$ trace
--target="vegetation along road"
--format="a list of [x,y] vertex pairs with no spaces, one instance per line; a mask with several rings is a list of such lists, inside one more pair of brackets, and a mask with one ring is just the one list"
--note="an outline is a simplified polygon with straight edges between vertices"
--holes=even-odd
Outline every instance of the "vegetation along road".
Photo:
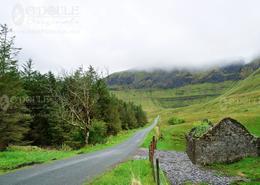
[[60,160],[52,163],[41,165],[35,166],[30,168],[19,170],[15,172],[0,176],[0,184],[11,185],[36,185],[34,184],[43,185],[68,185],[72,184],[75,185],[79,185],[90,179],[95,176],[103,172],[108,168],[115,164],[124,160],[129,156],[136,150],[143,140],[146,135],[157,123],[159,119],[159,115],[154,121],[153,124],[146,128],[137,132],[133,137],[129,139],[125,142],[114,147],[104,150],[87,154],[78,155],[78,156],[63,160]]

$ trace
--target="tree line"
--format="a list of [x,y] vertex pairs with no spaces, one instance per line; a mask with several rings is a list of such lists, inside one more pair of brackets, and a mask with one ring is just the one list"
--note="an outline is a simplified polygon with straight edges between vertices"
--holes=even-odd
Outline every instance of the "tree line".
[[107,137],[111,135],[115,135],[122,130],[132,129],[144,126],[147,122],[147,118],[145,113],[140,105],[135,105],[131,102],[125,102],[120,100],[110,93],[106,83],[106,79],[96,72],[92,65],[86,70],[79,68],[76,71],[57,76],[50,72],[43,74],[33,68],[33,62],[30,58],[23,66],[18,66],[18,62],[17,57],[21,49],[16,47],[14,41],[16,37],[12,35],[12,31],[5,25],[1,25],[0,30],[0,150],[6,149],[10,144],[23,145],[52,146],[58,147],[65,144],[73,148],[78,148],[88,144],[93,144],[105,142]]

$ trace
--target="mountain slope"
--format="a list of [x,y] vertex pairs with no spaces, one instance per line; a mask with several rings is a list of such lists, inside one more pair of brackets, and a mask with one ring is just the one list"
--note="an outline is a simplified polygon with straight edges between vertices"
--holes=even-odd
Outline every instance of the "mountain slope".
[[243,79],[247,77],[260,67],[260,59],[258,58],[248,64],[244,64],[240,62],[237,62],[226,66],[205,70],[191,71],[193,70],[178,70],[166,71],[162,70],[146,71],[125,71],[112,74],[108,78],[108,83],[110,87],[114,89],[127,88],[141,89],[150,88],[172,88],[181,87],[189,84],[210,83],[214,83],[228,81],[237,81]]
[[119,98],[125,101],[131,101],[137,104],[142,104],[143,108],[148,112],[154,112],[160,109],[176,108],[189,106],[195,104],[201,103],[205,103],[216,98],[216,97],[220,96],[233,87],[237,82],[229,81],[218,83],[206,83],[186,85],[185,86],[171,89],[131,89],[113,90],[112,92]]
[[228,91],[226,95],[231,95],[245,93],[257,91],[260,91],[260,69],[259,69],[254,72],[248,77],[242,81],[229,91]]

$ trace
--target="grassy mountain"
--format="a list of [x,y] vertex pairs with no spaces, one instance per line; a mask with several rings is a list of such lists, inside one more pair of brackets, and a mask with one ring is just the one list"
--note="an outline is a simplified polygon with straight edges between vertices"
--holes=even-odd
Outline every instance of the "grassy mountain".
[[162,109],[168,109],[173,108],[184,107],[200,103],[207,102],[223,94],[237,83],[232,81],[228,81],[220,83],[207,83],[195,84],[187,85],[182,87],[170,89],[133,89],[115,90],[111,91],[121,99],[127,101],[131,101],[137,104],[142,104],[143,108],[149,113],[151,112],[155,112]]
[[[187,85],[183,87],[172,89],[134,89],[113,91],[120,99],[124,99],[126,101],[133,101],[138,104],[139,103],[143,105],[143,107],[148,113],[151,118],[160,114],[162,131],[165,139],[159,142],[159,148],[169,150],[173,149],[182,151],[185,150],[185,134],[195,125],[204,119],[208,119],[214,123],[216,123],[225,117],[231,117],[240,121],[248,128],[250,132],[260,137],[260,69],[258,69],[245,79],[236,82],[228,81],[220,83],[207,83]],[[177,117],[185,120],[185,124],[175,125],[169,125],[168,120],[173,117]],[[166,97],[175,100],[168,102],[167,106],[159,100]],[[218,96],[209,98],[204,94],[214,94],[212,93],[220,94]],[[196,100],[188,100],[189,96],[197,96],[201,97]],[[184,98],[178,102],[175,98]],[[179,106],[186,102],[187,106]],[[185,102],[184,97],[188,101]]]
[[242,81],[236,86],[233,88],[228,92],[226,93],[229,95],[245,93],[249,92],[260,91],[260,67],[259,69],[252,73],[249,77]]
[[177,70],[167,71],[163,70],[143,71],[126,71],[115,73],[109,76],[108,81],[109,86],[114,89],[131,88],[137,89],[150,88],[172,88],[181,87],[190,84],[213,83],[228,81],[237,81],[243,79],[247,77],[257,69],[260,68],[260,57],[248,64],[245,64],[241,62],[237,62],[232,64],[221,67],[214,68],[206,70],[194,70],[196,71],[188,70]]
[[[142,104],[143,107],[147,112],[151,119],[160,114],[160,129],[163,138],[158,141],[157,146],[158,150],[170,150],[185,151],[186,145],[185,135],[195,126],[201,124],[201,120],[207,119],[214,123],[218,122],[225,117],[231,117],[239,121],[253,134],[259,137],[260,135],[260,73],[259,62],[255,61],[242,67],[239,73],[241,80],[233,81],[227,81],[215,83],[201,83],[184,85],[184,86],[176,88],[162,89],[158,88],[142,89],[121,89],[113,90],[117,97],[126,101],[133,101],[137,104]],[[256,179],[260,178],[260,171],[256,170],[260,160],[258,156],[253,158],[246,158],[234,164],[220,164],[215,166],[214,168],[228,175],[234,175],[248,178],[249,179]],[[184,119],[185,123],[174,125],[169,125],[168,120],[174,118]],[[153,135],[155,135],[155,131],[149,134],[143,143],[142,147],[148,148]],[[130,83],[128,87],[133,87]]]

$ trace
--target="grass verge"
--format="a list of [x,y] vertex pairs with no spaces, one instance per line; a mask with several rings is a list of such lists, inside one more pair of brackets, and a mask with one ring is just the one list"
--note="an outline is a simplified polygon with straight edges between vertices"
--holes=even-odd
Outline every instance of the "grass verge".
[[1,152],[0,153],[0,173],[4,173],[13,170],[26,166],[42,163],[49,161],[60,159],[68,157],[75,155],[75,151],[64,151],[52,150],[42,149],[38,147],[32,146],[20,147],[22,146],[10,146],[7,151]]
[[[147,160],[131,160],[126,162],[118,164],[115,168],[109,171],[98,177],[91,182],[88,182],[85,184],[90,185],[106,185],[110,184],[117,185],[130,185],[133,178],[141,182],[142,185],[155,185],[152,174],[152,169],[150,166],[150,162]],[[164,175],[162,171],[160,174],[161,183],[162,185],[166,185],[168,184],[167,180]]]
[[[195,126],[200,124],[200,122],[189,123],[185,123],[176,125],[169,125],[162,119],[159,125],[162,136],[162,138],[158,140],[157,145],[157,149],[160,150],[170,150],[181,151],[185,151],[186,147],[186,145],[185,134],[189,132],[191,128]],[[142,147],[147,148],[149,147],[150,142],[155,134],[155,130],[152,130],[147,136],[145,139],[143,145],[142,143]]]
[[[247,178],[257,184],[258,183],[253,181],[258,181],[259,184],[260,174],[260,167],[259,169],[260,163],[260,158],[258,157],[247,157],[235,163],[227,164],[215,164],[208,166],[209,168],[217,170],[221,173],[227,175],[235,176],[239,176]],[[242,183],[242,184],[246,184],[246,183]],[[249,185],[251,182],[248,183]]]
[[156,185],[153,181],[152,172],[149,161],[145,160],[131,160],[124,163],[122,163],[117,166],[112,170],[107,172],[93,181],[89,183],[86,184],[91,185],[106,185],[110,184],[117,185],[127,185],[131,184],[132,177],[142,182],[143,185]]
[[134,133],[139,130],[144,128],[141,128],[137,129],[130,130],[124,131],[122,131],[115,136],[112,136],[108,137],[106,143],[93,145],[86,146],[82,148],[77,151],[78,154],[85,153],[94,152],[100,150],[105,149],[110,147],[121,143],[129,138],[134,135]]
[[0,174],[7,173],[13,170],[18,169],[23,167],[47,162],[60,159],[71,157],[80,154],[93,152],[111,147],[112,146],[119,144],[131,137],[136,131],[143,128],[138,129],[130,130],[121,132],[117,135],[108,137],[107,142],[103,144],[91,145],[82,148],[78,150],[69,151],[49,149],[45,149],[33,146],[13,146],[9,147],[6,151],[0,152]]

